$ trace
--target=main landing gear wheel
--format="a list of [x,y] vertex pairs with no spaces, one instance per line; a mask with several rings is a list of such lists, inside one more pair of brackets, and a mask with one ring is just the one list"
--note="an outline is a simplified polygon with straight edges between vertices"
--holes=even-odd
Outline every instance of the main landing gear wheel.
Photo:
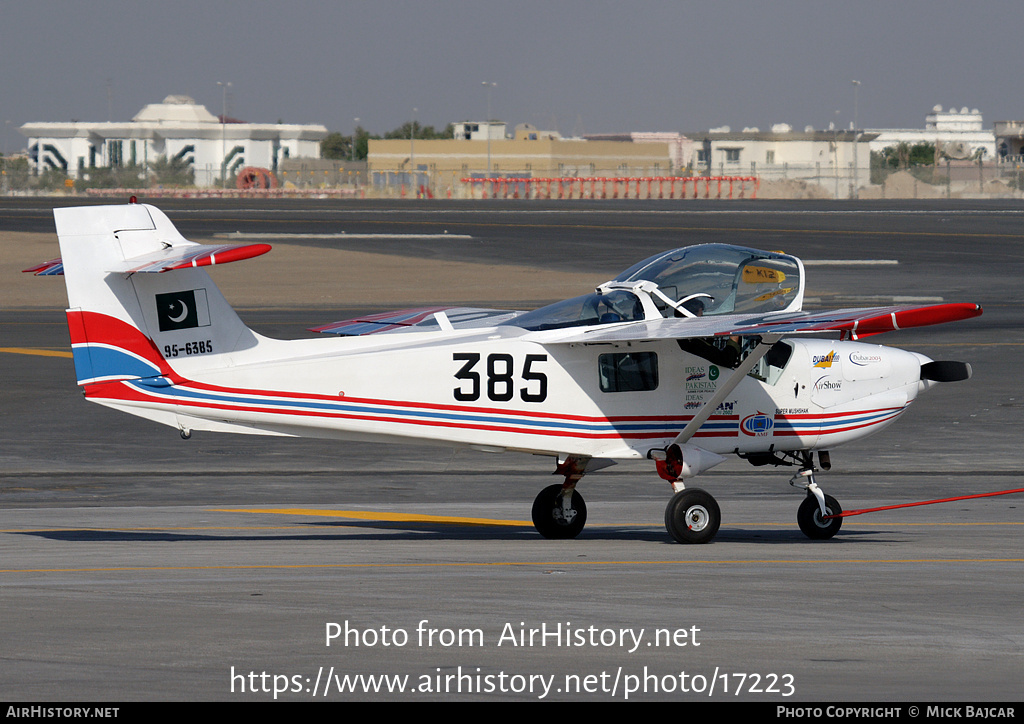
[[[797,518],[800,529],[808,537],[815,540],[824,540],[833,537],[840,529],[843,519],[839,517],[826,519],[823,518],[816,497],[809,493],[799,507],[797,514]],[[826,510],[829,515],[837,515],[843,512],[842,508],[836,499],[826,493],[824,497]]]
[[532,519],[536,529],[543,537],[550,539],[571,539],[577,537],[586,525],[587,511],[582,495],[573,490],[571,496],[569,510],[564,509],[562,491],[563,487],[560,483],[544,488],[535,499],[532,509]]
[[666,528],[671,536],[680,543],[706,543],[711,541],[717,533],[720,525],[720,509],[714,498],[704,490],[695,488],[681,490],[671,498],[666,508],[665,517]]

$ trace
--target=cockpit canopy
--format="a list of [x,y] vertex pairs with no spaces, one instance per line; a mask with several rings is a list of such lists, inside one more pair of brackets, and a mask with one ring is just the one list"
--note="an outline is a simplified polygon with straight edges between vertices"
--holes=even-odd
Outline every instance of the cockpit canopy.
[[646,319],[646,315],[641,299],[633,291],[619,290],[602,291],[604,290],[554,303],[519,316],[507,323],[530,330],[542,330]]
[[532,330],[539,330],[667,317],[704,316],[727,314],[759,314],[801,310],[804,288],[803,266],[798,258],[789,255],[723,244],[706,244],[671,250],[651,257],[627,269],[613,280],[600,286],[594,293],[559,302],[516,317],[510,324]]
[[676,249],[653,256],[631,267],[615,278],[615,282],[651,281],[668,297],[677,301],[693,296],[704,304],[700,315],[763,313],[799,310],[802,303],[804,281],[802,265],[796,257],[775,252],[767,252],[724,244],[707,244]]

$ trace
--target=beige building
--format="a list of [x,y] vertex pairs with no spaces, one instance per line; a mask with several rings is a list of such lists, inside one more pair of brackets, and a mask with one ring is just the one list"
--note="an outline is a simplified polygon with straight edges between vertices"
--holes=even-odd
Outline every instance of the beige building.
[[370,183],[377,186],[411,185],[415,169],[415,186],[433,188],[460,185],[463,178],[536,178],[654,176],[669,175],[672,171],[668,143],[634,143],[630,141],[596,141],[560,138],[555,134],[527,132],[517,133],[516,139],[482,140],[445,139],[441,140],[369,140],[368,159]]

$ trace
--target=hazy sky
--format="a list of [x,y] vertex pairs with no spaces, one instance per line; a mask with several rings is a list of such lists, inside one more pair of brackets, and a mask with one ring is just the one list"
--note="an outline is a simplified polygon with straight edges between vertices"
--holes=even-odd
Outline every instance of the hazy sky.
[[27,121],[127,121],[145,105],[171,94],[188,94],[219,115],[223,96],[216,81],[231,81],[228,114],[250,122],[322,123],[332,130],[350,133],[356,117],[371,132],[384,133],[411,118],[436,126],[486,116],[488,95],[482,81],[493,82],[491,114],[513,125],[524,121],[565,134],[635,131],[696,131],[719,125],[769,127],[774,123],[822,128],[833,122],[846,128],[854,119],[854,79],[860,80],[857,108],[860,127],[920,127],[933,105],[979,108],[989,128],[995,120],[1024,119],[1020,72],[1023,63],[1024,0],[871,0],[701,0],[523,0],[346,0],[231,1],[203,0],[0,0],[0,117],[11,152],[25,143],[16,128]]

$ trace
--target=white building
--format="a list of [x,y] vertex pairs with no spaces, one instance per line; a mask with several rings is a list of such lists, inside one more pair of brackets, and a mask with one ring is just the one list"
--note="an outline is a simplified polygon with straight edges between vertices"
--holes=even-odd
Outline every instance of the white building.
[[980,151],[984,158],[991,160],[996,157],[996,143],[994,130],[983,129],[983,118],[980,110],[964,107],[959,110],[952,108],[944,112],[941,105],[936,105],[926,117],[926,125],[924,129],[872,129],[867,132],[878,135],[871,143],[871,150],[876,152],[905,142],[909,147],[921,143],[935,144],[940,151],[952,158],[972,158]]
[[707,170],[712,176],[756,176],[763,181],[790,179],[820,185],[838,198],[845,198],[853,194],[854,190],[868,182],[870,163],[870,144],[874,139],[874,134],[835,129],[794,131],[788,123],[774,124],[769,132],[750,127],[735,133],[727,126],[685,135],[693,139],[692,156],[687,162],[696,174]]
[[454,140],[504,140],[506,136],[506,125],[504,122],[492,121],[474,122],[468,121],[453,123],[454,135]]
[[221,184],[222,168],[227,170],[229,185],[233,185],[233,178],[243,166],[256,166],[276,171],[279,162],[286,158],[308,157],[320,158],[320,142],[328,133],[323,125],[224,123],[188,96],[171,95],[161,103],[147,105],[129,122],[26,123],[19,129],[28,139],[29,156],[37,172],[56,167],[74,179],[96,167],[114,167],[134,164],[146,167],[161,156],[185,160],[194,170],[196,186],[212,186]]
[[994,123],[994,130],[1000,161],[1019,163],[1024,159],[1024,122],[1018,121],[1003,121]]

